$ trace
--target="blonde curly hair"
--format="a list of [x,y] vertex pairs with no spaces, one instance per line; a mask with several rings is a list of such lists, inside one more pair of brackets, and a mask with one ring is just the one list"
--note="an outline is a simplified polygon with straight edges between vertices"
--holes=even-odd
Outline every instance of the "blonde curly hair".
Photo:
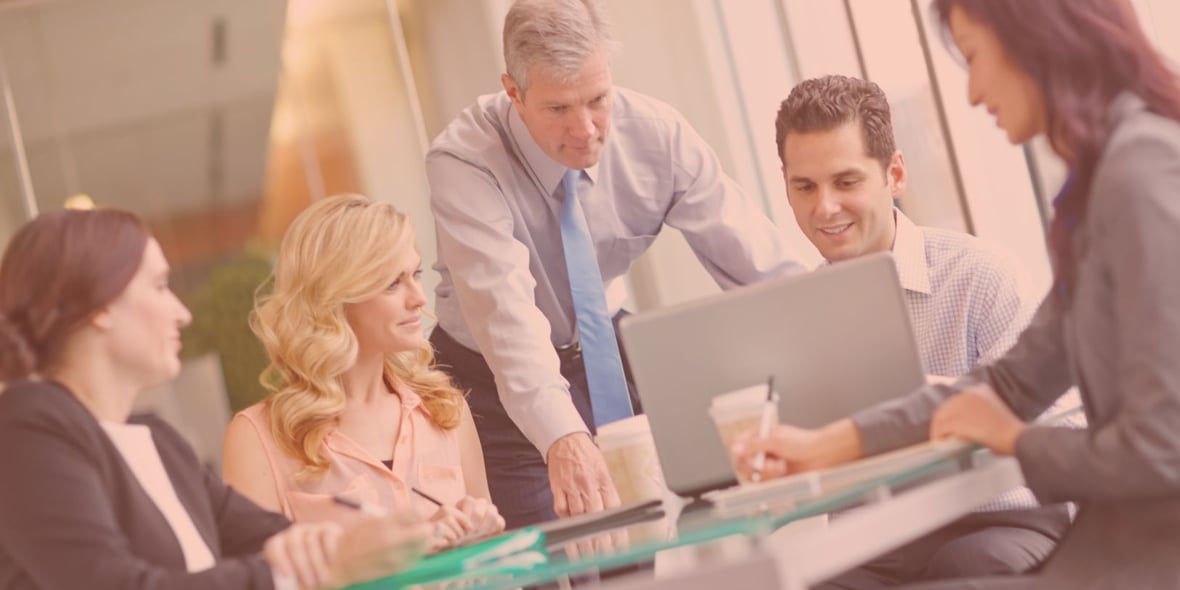
[[[267,400],[271,431],[279,447],[305,465],[301,475],[322,475],[329,463],[322,452],[323,444],[346,406],[346,397],[340,377],[357,362],[358,341],[346,318],[345,305],[368,301],[382,292],[393,280],[390,258],[415,247],[413,229],[407,217],[390,204],[376,202],[359,195],[337,195],[316,202],[297,217],[284,236],[272,278],[260,288],[248,323],[267,351],[271,363],[259,379],[271,393]],[[418,349],[386,356],[384,374],[387,383],[400,383],[413,389],[422,399],[423,406],[433,423],[447,430],[458,426],[463,398],[445,373],[432,368],[433,350],[425,340]],[[271,293],[263,293],[269,283],[274,283]]]

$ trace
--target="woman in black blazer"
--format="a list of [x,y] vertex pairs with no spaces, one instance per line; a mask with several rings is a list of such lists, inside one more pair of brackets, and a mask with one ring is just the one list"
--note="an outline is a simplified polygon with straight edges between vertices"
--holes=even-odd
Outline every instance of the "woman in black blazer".
[[0,403],[0,589],[257,588],[306,588],[342,585],[397,571],[423,550],[425,529],[394,517],[361,520],[346,529],[334,524],[292,525],[282,516],[262,510],[206,471],[179,434],[158,420],[127,420],[138,392],[171,379],[179,370],[180,329],[190,321],[189,313],[168,288],[168,266],[158,244],[134,215],[114,210],[50,212],[28,223],[13,237],[0,263],[0,382],[8,383]]

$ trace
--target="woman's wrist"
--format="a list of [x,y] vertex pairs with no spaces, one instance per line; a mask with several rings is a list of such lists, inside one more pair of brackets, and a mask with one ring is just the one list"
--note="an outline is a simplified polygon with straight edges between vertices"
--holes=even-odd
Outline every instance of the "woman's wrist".
[[853,421],[849,419],[843,419],[827,425],[816,431],[816,435],[812,440],[811,444],[813,448],[811,454],[814,458],[817,467],[828,467],[844,463],[861,458],[863,454],[863,449],[860,432]]
[[1001,455],[1014,456],[1016,453],[1016,448],[1021,437],[1028,429],[1028,424],[1023,422],[1018,422],[1011,427],[1003,448],[999,450]]
[[280,572],[271,564],[270,568],[272,575],[272,579],[275,590],[301,590],[298,582],[294,577]]

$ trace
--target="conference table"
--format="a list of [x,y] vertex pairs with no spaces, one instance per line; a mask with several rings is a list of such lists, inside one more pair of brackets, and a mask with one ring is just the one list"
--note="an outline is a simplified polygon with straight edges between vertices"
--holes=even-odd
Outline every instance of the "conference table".
[[357,590],[415,587],[436,588],[604,587],[613,589],[682,590],[728,588],[805,589],[949,523],[983,505],[998,494],[1024,483],[1015,459],[996,457],[982,449],[953,440],[922,445],[825,471],[800,474],[773,482],[736,488],[690,501],[671,496],[600,518],[589,518],[511,533],[480,547],[427,558],[419,569],[352,587]]

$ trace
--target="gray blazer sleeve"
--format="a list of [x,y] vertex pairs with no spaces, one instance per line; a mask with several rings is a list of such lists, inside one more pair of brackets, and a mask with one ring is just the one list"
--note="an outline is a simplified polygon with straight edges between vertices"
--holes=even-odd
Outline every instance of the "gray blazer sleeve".
[[864,454],[871,455],[927,440],[930,422],[935,411],[945,399],[965,388],[982,385],[991,385],[1020,417],[1028,421],[1039,415],[1072,385],[1062,339],[1061,317],[1057,306],[1050,297],[1041,304],[1028,327],[1005,355],[993,363],[976,368],[950,385],[928,385],[906,396],[857,413],[852,418],[861,434]]
[[1017,451],[1027,483],[1041,500],[1123,501],[1175,496],[1180,489],[1180,276],[1176,271],[1180,255],[1180,126],[1143,113],[1123,123],[1096,172],[1086,225],[1087,248],[1078,271],[1092,289],[1076,291],[1074,307],[1082,309],[1075,317],[1081,386],[1091,419],[1089,432],[1054,428],[1031,428],[1018,440]]

